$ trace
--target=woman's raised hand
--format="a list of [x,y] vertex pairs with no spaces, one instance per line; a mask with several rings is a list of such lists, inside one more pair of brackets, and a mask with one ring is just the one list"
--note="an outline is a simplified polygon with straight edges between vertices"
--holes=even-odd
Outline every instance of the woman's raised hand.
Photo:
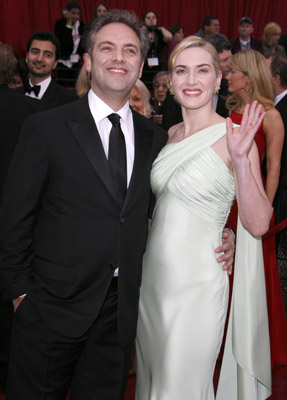
[[265,112],[261,112],[262,107],[256,100],[250,105],[245,106],[241,124],[240,127],[233,127],[231,118],[227,118],[226,122],[227,136],[227,147],[231,157],[233,165],[235,164],[244,158],[248,157],[248,153],[250,149],[254,139],[254,137],[265,115]]

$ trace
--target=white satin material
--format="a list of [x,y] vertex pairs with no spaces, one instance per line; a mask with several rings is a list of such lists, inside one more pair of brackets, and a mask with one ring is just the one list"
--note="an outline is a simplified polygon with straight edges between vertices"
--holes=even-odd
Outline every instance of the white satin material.
[[[137,338],[137,383],[136,396],[137,400],[214,400],[213,374],[222,339],[228,300],[228,277],[216,260],[215,248],[221,244],[221,236],[235,193],[233,176],[223,161],[214,151],[211,146],[226,134],[225,122],[203,130],[178,143],[167,145],[160,153],[153,166],[151,177],[152,188],[157,198],[152,224],[144,257]],[[250,342],[253,351],[246,347],[246,340],[239,342],[237,350],[245,360],[246,354],[253,360],[258,350],[268,352],[268,343],[264,339],[253,349],[254,339]],[[253,287],[253,279],[248,288],[237,289],[235,297],[245,296]],[[218,397],[219,400],[232,399],[224,387],[227,397]],[[243,329],[240,322],[232,329],[235,331]],[[247,271],[255,268],[246,260]],[[243,312],[238,308],[233,306],[235,315]],[[241,399],[253,400],[257,397],[237,397]],[[250,326],[258,323],[251,316]],[[264,274],[263,265],[260,260],[259,270]],[[262,319],[267,321],[267,315],[263,309]],[[254,301],[261,307],[262,298]],[[260,369],[269,368],[268,361]],[[237,253],[245,250],[238,246]],[[239,286],[245,283],[239,279]],[[260,279],[257,286],[263,286]],[[240,384],[239,392],[244,391]]]

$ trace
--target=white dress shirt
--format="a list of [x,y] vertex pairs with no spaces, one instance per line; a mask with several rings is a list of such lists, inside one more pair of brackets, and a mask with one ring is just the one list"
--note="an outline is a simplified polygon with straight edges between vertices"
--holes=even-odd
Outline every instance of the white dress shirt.
[[[115,111],[105,103],[90,89],[88,95],[88,99],[89,107],[93,117],[99,133],[107,159],[108,159],[109,145],[109,137],[112,126],[112,124],[107,117]],[[134,158],[134,131],[133,116],[129,104],[129,100],[120,110],[116,112],[120,117],[120,123],[122,131],[124,135],[126,147],[127,165],[127,186],[128,188],[133,168]],[[119,273],[119,269],[117,267],[114,273],[114,277],[117,277]]]
[[278,95],[276,97],[275,95],[274,104],[276,105],[280,102],[278,101],[282,101],[280,100],[287,94],[287,90],[284,91]]
[[[88,99],[89,107],[93,117],[99,133],[103,146],[107,158],[108,160],[109,144],[109,137],[112,126],[112,124],[107,117],[115,111],[105,103],[90,89],[88,95]],[[127,187],[130,181],[133,168],[134,158],[134,131],[133,116],[128,101],[120,110],[116,112],[121,117],[120,120],[121,128],[124,135],[126,147],[127,165]]]

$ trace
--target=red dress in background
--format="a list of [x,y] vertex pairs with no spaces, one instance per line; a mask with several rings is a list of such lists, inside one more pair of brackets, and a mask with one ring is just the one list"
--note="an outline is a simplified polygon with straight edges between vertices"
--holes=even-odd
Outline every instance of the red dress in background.
[[[282,291],[276,258],[276,254],[275,235],[263,240],[263,249],[265,272],[266,288],[268,312],[271,353],[271,363],[272,369],[280,365],[287,365],[287,323],[285,311]],[[261,161],[265,148],[265,137],[263,129],[263,121],[255,136],[255,141],[257,145],[260,159]],[[231,210],[227,225],[233,229],[236,232],[238,210],[236,200]],[[242,114],[233,112],[229,115],[233,122],[240,125],[242,117]],[[274,226],[274,213],[270,222],[270,226]]]

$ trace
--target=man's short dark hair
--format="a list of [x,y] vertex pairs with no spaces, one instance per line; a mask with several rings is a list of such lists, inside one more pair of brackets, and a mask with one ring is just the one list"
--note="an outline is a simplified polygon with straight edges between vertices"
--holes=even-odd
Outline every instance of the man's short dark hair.
[[147,52],[149,48],[149,44],[146,31],[142,29],[142,26],[139,21],[134,12],[124,10],[120,10],[114,9],[104,14],[101,18],[95,19],[89,24],[89,27],[85,33],[84,44],[86,52],[91,56],[95,40],[95,36],[98,31],[106,25],[113,23],[121,23],[128,26],[134,31],[138,38],[140,42],[141,57],[143,61],[146,58]]
[[215,20],[219,20],[219,18],[218,17],[213,15],[208,15],[210,16],[207,16],[204,18],[202,26],[202,30],[204,30],[205,26],[210,26],[212,21]]
[[26,51],[29,52],[33,40],[46,41],[50,41],[55,47],[56,48],[55,53],[56,60],[58,60],[60,55],[61,46],[59,41],[55,35],[50,31],[37,31],[32,34],[28,40],[26,48]]
[[271,72],[272,76],[274,77],[277,75],[280,75],[281,87],[285,89],[287,88],[287,58],[283,56],[278,55],[274,55],[272,58],[271,65],[270,64]]
[[81,5],[77,2],[73,1],[69,1],[66,5],[65,8],[69,11],[74,8],[79,9],[81,12]]
[[0,42],[0,84],[6,84],[10,83],[13,79],[16,67],[17,60],[14,54],[13,48],[10,46],[6,44],[4,44]]
[[214,34],[216,35],[211,35],[204,39],[207,41],[212,44],[215,48],[218,54],[222,53],[225,50],[230,50],[231,52],[231,44],[229,40],[227,38],[220,34]]

